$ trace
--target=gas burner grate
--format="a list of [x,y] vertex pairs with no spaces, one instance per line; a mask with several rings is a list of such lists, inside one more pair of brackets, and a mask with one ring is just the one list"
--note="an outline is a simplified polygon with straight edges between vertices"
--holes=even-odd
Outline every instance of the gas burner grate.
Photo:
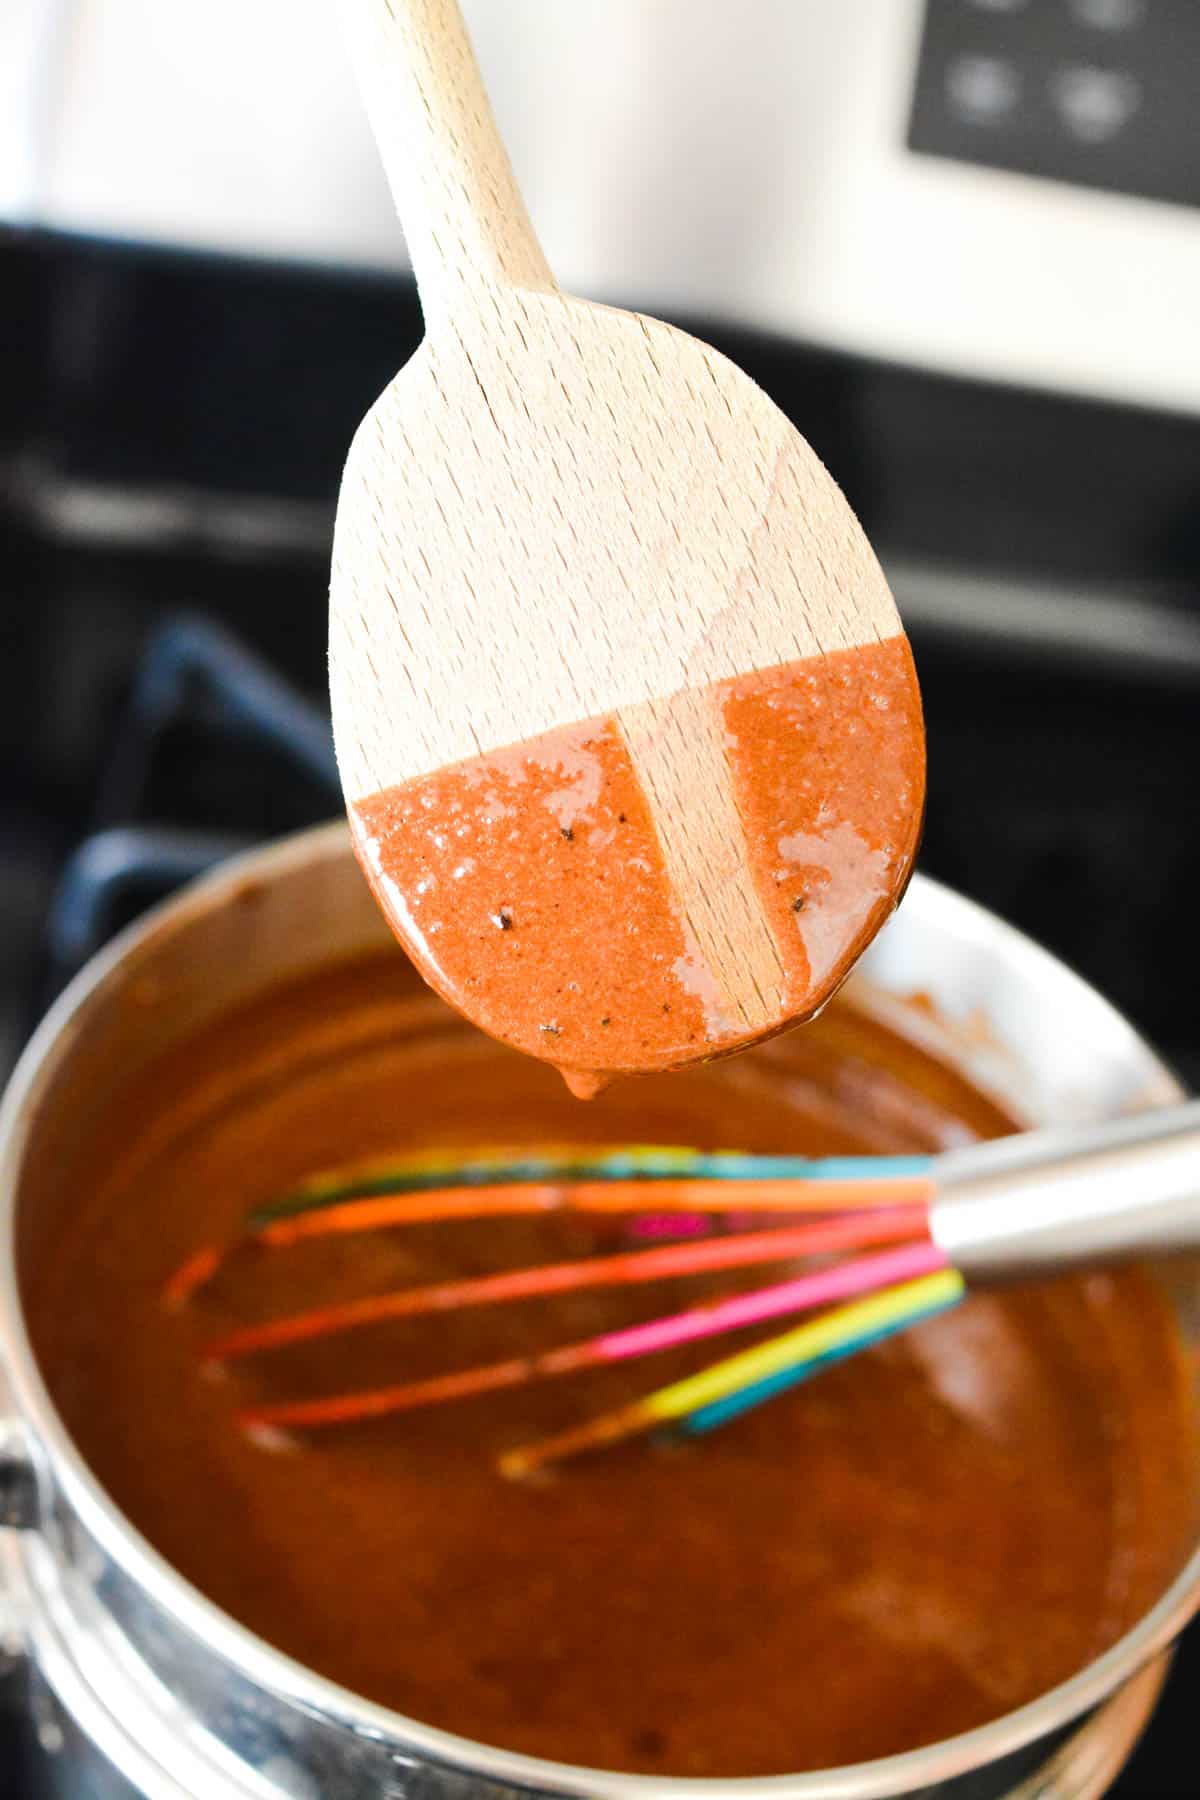
[[65,864],[48,912],[38,997],[40,1011],[96,951],[140,912],[228,856],[261,840],[332,815],[341,803],[329,721],[323,712],[222,625],[186,611],[169,615],[145,642],[110,749],[98,778],[90,831]]

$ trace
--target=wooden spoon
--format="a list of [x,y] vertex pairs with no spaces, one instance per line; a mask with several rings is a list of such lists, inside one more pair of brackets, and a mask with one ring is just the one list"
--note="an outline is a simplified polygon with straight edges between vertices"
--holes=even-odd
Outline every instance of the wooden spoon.
[[593,1091],[615,1073],[673,1067],[743,1046],[819,1009],[897,901],[909,876],[923,812],[924,750],[919,697],[906,639],[880,568],[844,498],[804,440],[753,381],[712,349],[664,323],[561,294],[547,268],[500,141],[456,0],[346,0],[362,84],[417,276],[428,336],[362,421],[348,456],[337,515],[331,588],[330,681],[338,759],[357,851],[387,918],[430,982],[486,1030],[561,1066],[577,1091]]

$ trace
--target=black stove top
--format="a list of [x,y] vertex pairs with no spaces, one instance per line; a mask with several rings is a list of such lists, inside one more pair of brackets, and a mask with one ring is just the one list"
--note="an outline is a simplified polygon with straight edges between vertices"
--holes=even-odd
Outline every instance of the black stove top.
[[[0,529],[11,604],[4,616],[0,695],[0,1063],[7,1061],[45,1004],[94,949],[137,912],[231,850],[332,816],[339,806],[324,697],[323,603],[337,467],[355,421],[420,333],[413,295],[403,283],[34,239],[0,240],[0,310],[16,328],[0,337]],[[897,586],[922,676],[930,747],[929,815],[922,865],[1030,931],[1094,981],[1193,1079],[1200,1078],[1200,1033],[1190,979],[1200,846],[1191,787],[1200,668],[1200,424],[969,386],[754,338],[735,339],[706,327],[799,421],[855,503]],[[1155,1722],[1114,1793],[1124,1800],[1160,1800],[1197,1791],[1188,1756],[1189,1696],[1200,1668],[1200,1638],[1186,1640]],[[0,1732],[0,1794],[25,1795],[16,1754]],[[8,1682],[0,1718],[20,1719],[19,1682]]]

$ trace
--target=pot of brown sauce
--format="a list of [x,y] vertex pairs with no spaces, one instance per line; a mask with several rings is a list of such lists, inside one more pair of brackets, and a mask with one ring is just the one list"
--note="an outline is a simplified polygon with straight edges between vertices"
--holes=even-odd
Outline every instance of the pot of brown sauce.
[[[1154,1703],[1170,1648],[1200,1593],[1200,1423],[1191,1370],[1200,1336],[1200,1275],[1190,1263],[1106,1272],[985,1295],[809,1385],[690,1449],[651,1444],[590,1461],[544,1487],[502,1482],[489,1453],[565,1397],[511,1419],[497,1403],[430,1422],[392,1421],[282,1449],[241,1439],[223,1386],[198,1376],[194,1345],[217,1321],[164,1318],[159,1284],[182,1254],[303,1170],[411,1144],[563,1137],[930,1149],[1026,1124],[1114,1115],[1177,1098],[1175,1080],[1113,1008],[1053,958],[975,905],[921,878],[842,995],[815,1024],[723,1064],[625,1086],[583,1109],[547,1069],[485,1040],[430,997],[387,934],[339,827],[328,827],[233,863],[131,929],[83,972],[45,1021],[13,1078],[0,1119],[0,1642],[28,1662],[45,1794],[249,1799],[551,1795],[798,1800],[1100,1795],[1122,1763]],[[286,1277],[265,1260],[211,1306],[248,1307]],[[422,1345],[366,1339],[351,1353],[364,1366]],[[317,1345],[291,1376],[325,1379]],[[326,1255],[305,1281],[349,1279]],[[432,1332],[444,1356],[459,1319]]]

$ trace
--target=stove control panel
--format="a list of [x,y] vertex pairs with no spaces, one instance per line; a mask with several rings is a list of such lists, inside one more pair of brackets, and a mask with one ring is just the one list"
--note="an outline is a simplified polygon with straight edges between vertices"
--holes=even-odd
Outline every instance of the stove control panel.
[[1195,0],[927,0],[908,137],[910,150],[1132,196],[1193,206],[1200,205],[1200,139],[1197,135],[1196,91],[1200,73],[1200,7]]

